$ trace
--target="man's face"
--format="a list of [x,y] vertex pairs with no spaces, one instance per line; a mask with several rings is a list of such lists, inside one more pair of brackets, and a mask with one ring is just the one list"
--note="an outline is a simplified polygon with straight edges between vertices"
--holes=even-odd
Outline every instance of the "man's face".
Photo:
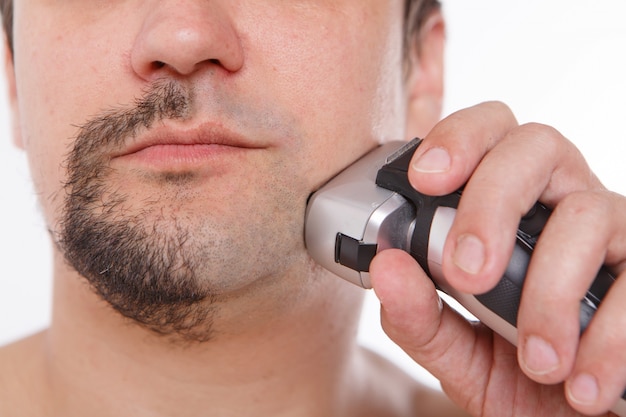
[[123,313],[156,328],[165,317],[154,319],[158,302],[171,306],[190,305],[259,284],[303,286],[310,266],[302,240],[304,209],[308,195],[335,173],[382,140],[403,138],[405,116],[402,63],[402,1],[346,0],[173,2],[169,1],[103,2],[28,0],[15,2],[15,67],[19,124],[22,143],[28,154],[35,183],[52,236],[71,264],[90,280],[99,293]]

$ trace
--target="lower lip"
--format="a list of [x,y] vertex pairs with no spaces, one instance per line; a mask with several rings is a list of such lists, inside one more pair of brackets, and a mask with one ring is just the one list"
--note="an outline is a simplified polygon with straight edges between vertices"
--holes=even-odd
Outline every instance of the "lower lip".
[[179,170],[187,170],[214,164],[227,157],[235,156],[245,150],[244,148],[213,144],[192,144],[188,145],[172,144],[165,144],[163,145],[156,145],[147,147],[135,152],[117,158],[156,169]]

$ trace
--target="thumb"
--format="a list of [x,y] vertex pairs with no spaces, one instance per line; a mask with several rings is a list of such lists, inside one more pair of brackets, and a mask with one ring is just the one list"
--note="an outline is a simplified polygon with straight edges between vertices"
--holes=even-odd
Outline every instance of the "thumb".
[[474,325],[443,303],[439,297],[432,282],[412,257],[403,251],[392,249],[380,253],[374,259],[370,267],[370,274],[375,292],[381,303],[381,319],[383,328],[389,337],[417,362],[439,379],[445,392],[457,403],[464,406],[468,411],[476,413],[481,409],[492,363],[492,340],[491,333],[481,325]]

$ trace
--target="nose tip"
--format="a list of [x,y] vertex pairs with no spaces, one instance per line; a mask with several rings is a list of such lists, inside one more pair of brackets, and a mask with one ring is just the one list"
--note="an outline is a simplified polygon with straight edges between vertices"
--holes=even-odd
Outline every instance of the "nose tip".
[[229,72],[235,72],[243,66],[243,53],[239,37],[226,11],[206,5],[200,7],[186,7],[180,6],[174,9],[161,5],[147,17],[131,51],[131,63],[135,72],[144,79],[150,79],[166,71],[185,76],[192,74],[204,66],[220,67]]

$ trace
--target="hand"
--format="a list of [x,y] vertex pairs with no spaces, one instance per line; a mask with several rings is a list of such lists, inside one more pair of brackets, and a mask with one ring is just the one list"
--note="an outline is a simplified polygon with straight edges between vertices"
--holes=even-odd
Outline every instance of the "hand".
[[412,258],[399,250],[384,251],[373,260],[370,270],[374,288],[382,304],[382,323],[387,334],[414,359],[437,377],[450,397],[474,416],[562,416],[606,413],[626,388],[626,298],[626,281],[617,279],[583,336],[579,336],[579,315],[580,302],[602,264],[609,266],[616,275],[622,274],[626,265],[626,198],[607,191],[593,174],[578,150],[553,128],[536,124],[518,126],[510,110],[501,103],[484,103],[451,115],[436,126],[416,151],[409,177],[412,185],[424,194],[439,195],[453,192],[467,182],[444,251],[443,271],[449,283],[459,291],[477,294],[491,289],[500,279],[511,256],[520,219],[538,199],[554,210],[536,246],[527,275],[518,317],[518,350],[480,324],[471,323],[441,303],[432,283]]

